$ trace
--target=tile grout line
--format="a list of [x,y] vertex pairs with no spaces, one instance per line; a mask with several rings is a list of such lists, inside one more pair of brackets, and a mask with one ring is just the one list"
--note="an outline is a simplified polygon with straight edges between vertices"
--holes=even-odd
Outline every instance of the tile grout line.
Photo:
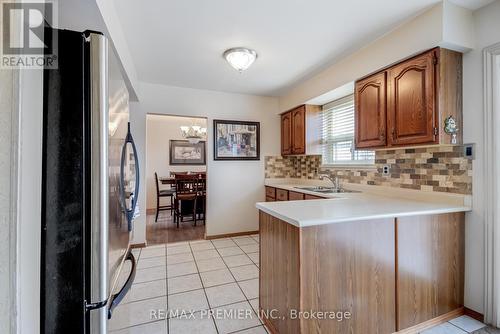
[[165,279],[166,291],[167,297],[166,295],[167,306],[166,304],[167,312],[167,316],[165,320],[165,324],[166,334],[167,334],[170,332],[170,328],[168,318],[168,313],[170,308],[169,305],[169,297],[168,290],[169,292],[168,283],[168,260],[167,249],[166,244],[164,245],[165,251]]
[[[258,266],[255,263],[248,255],[240,246],[241,245],[237,244],[233,239],[233,241],[247,256],[253,264],[257,266],[259,273],[259,278],[260,276],[260,262]],[[267,333],[268,331],[263,322],[260,318],[257,312],[256,313],[253,309],[252,305],[250,304],[251,307],[254,312],[257,316],[261,324],[264,328],[264,329]],[[248,237],[251,239],[259,245],[260,245],[260,232],[259,235],[259,240],[258,242],[252,237]],[[245,298],[247,298],[247,301],[250,303],[246,295],[244,293]],[[258,252],[260,256],[260,246]],[[259,296],[256,298],[260,298],[260,292],[259,290]],[[242,290],[240,285],[237,283],[241,290]]]
[[[259,321],[259,322],[262,326],[262,322],[258,314],[254,310],[250,301],[246,295],[238,282],[234,276],[231,270],[223,260],[224,264],[225,263],[228,270],[231,275],[235,281],[235,282],[242,293],[244,297],[246,302],[249,304],[251,309],[256,316]],[[244,252],[234,240],[232,240],[237,246],[238,247]],[[241,330],[240,331],[246,330],[254,327],[248,327],[250,328],[245,328]],[[230,303],[232,304],[228,304],[225,306],[235,304],[236,303],[234,303]],[[218,252],[220,256],[220,254],[217,248],[216,247],[217,254]],[[219,308],[224,306],[224,305],[220,306],[217,307]],[[260,267],[259,269],[259,274],[260,272]],[[235,331],[234,333],[239,332]],[[248,279],[251,280],[253,279]]]
[[264,325],[260,324],[262,325],[259,325],[251,327],[244,329],[231,332],[227,333],[230,334],[234,334],[241,333],[241,332],[256,328],[261,327],[263,327],[265,332],[267,333],[267,331],[264,326]]
[[[236,282],[238,286],[242,291],[244,295],[251,307],[254,312],[257,316],[259,320],[259,321],[262,325],[263,323],[258,314],[253,308],[250,302],[247,297],[243,291],[243,290],[237,280]],[[255,264],[253,261],[240,246],[233,240],[234,243],[245,253],[252,263],[252,264],[256,265]],[[260,268],[261,267],[257,266],[259,273],[259,278],[260,276]],[[251,239],[255,242],[256,242],[252,237],[248,237]],[[260,292],[259,290],[259,296],[256,298],[260,298]],[[260,238],[258,243],[259,245],[260,243]],[[259,248],[259,254],[260,252],[260,246]],[[232,275],[232,272],[231,273]]]
[[[154,323],[166,320],[164,319],[160,319],[154,320],[150,319],[150,321],[145,321],[147,322],[140,323],[133,325],[115,329],[112,331],[109,332],[111,333],[116,332],[131,328],[140,326]],[[141,300],[134,301],[123,304],[119,304],[122,305],[127,305],[135,302],[144,301],[150,299],[152,299],[164,297],[165,296],[155,296],[157,297],[148,298]],[[142,252],[142,247],[140,251],[139,249],[139,253],[138,257],[136,261],[138,262],[140,260],[140,256]],[[154,280],[157,281],[162,280],[160,279],[158,280]],[[140,282],[143,283],[147,283],[145,282]]]
[[148,322],[137,324],[130,326],[122,328],[111,330],[113,331],[109,331],[109,334],[117,333],[118,332],[123,331],[123,330],[132,328],[154,323],[163,321],[165,320],[160,319],[158,320],[156,320]]
[[[209,309],[210,311],[210,304],[203,281],[200,274],[197,262],[195,260],[195,264],[197,271],[197,273],[201,283],[202,287]],[[219,331],[217,325],[215,321],[215,318],[211,316],[212,321],[217,334],[219,334]],[[193,258],[194,258],[194,253],[190,243],[189,242],[189,247],[190,247]],[[211,245],[215,248],[215,247],[211,241],[209,241]]]
[[[463,331],[464,332],[468,333],[472,333],[474,332],[470,332],[463,328],[459,327],[459,326],[454,324],[449,321],[446,322],[450,324],[453,326]],[[452,320],[454,320],[453,318]]]
[[[200,272],[200,274],[205,273],[217,271],[227,269],[231,272],[230,269],[233,268],[239,268],[245,266],[253,265],[257,266],[256,265],[252,263],[245,265],[237,266],[229,268],[229,267],[218,269],[202,272]],[[187,274],[171,277],[169,278],[178,278],[188,276],[195,275],[198,273],[189,273],[191,274]],[[185,292],[189,291],[200,290],[198,289],[193,289],[191,290],[176,292],[169,295],[174,295]],[[211,286],[206,288],[210,288],[227,284],[230,284],[228,283],[223,283],[222,284],[218,284]],[[258,278],[250,278],[248,279],[243,279],[239,282],[243,282],[256,279]],[[137,283],[138,284],[146,283],[156,281],[158,280],[154,280],[152,281]],[[160,280],[162,279],[157,279]],[[229,282],[232,283],[234,282]]]
[[[193,255],[193,261],[186,261],[173,264],[173,265],[191,262],[194,262],[197,270],[197,274],[200,280],[204,294],[208,304],[209,310],[234,304],[236,303],[231,303],[212,307],[209,302],[206,292],[207,287],[204,285],[198,265],[198,261],[210,260],[212,258],[197,260],[194,256],[194,251],[191,246],[191,242],[187,242],[186,246],[189,246],[189,252],[173,254],[170,255],[189,254]],[[168,280],[168,249],[165,243],[164,245],[165,251],[165,271],[166,277],[163,279],[158,279],[140,282],[134,284],[143,284],[158,281],[165,281],[166,287],[166,295],[156,296],[149,298],[134,300],[124,304],[128,304],[157,298],[166,297],[167,303],[167,310],[169,309],[168,304],[169,297]],[[234,266],[230,268],[224,260],[217,247],[209,240],[206,240],[214,247],[213,250],[215,250],[224,264],[225,268],[210,270],[204,272],[210,272],[220,270],[228,270],[244,297],[244,299],[250,306],[254,315],[256,313],[247,297],[230,269],[250,265],[248,264]],[[170,331],[170,326],[169,322],[170,316],[165,319],[150,321],[122,328],[115,330],[122,330],[128,328],[136,327],[142,325],[149,324],[161,321],[166,321],[166,328],[169,333]],[[231,256],[245,255],[249,258],[252,264],[256,265],[244,250],[232,239],[227,239],[232,241],[237,246],[220,247],[222,248],[237,247],[244,253],[242,254],[233,255]],[[230,333],[234,333],[262,326],[262,324],[259,325],[243,329]],[[141,257],[143,248],[140,248],[138,255],[138,261],[143,259]],[[174,295],[191,291],[200,290],[200,288],[171,294]],[[217,332],[219,332],[215,319],[211,317]],[[138,270],[143,270],[160,267],[161,266],[152,266],[154,267],[143,268]],[[217,284],[209,287],[215,287],[232,283]],[[255,278],[241,280],[240,282],[243,282],[255,279]],[[175,276],[178,277],[193,275],[194,273],[190,274]],[[145,259],[157,257],[162,257],[162,255],[145,258]],[[253,237],[249,238],[258,243]],[[203,249],[199,251],[205,251],[211,249]],[[251,252],[255,254],[259,252]]]

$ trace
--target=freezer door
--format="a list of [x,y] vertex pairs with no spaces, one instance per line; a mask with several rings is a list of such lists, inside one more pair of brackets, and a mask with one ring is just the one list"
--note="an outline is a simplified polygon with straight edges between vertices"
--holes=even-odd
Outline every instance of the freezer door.
[[[87,209],[87,169],[86,140],[87,136],[83,121],[87,116],[85,101],[84,54],[86,43],[82,33],[65,30],[56,30],[59,43],[58,58],[59,65],[57,69],[49,68],[44,69],[43,159],[42,172],[42,192],[41,233],[40,332],[54,334],[83,333],[85,326],[84,302],[87,298],[85,285],[86,281],[85,275],[86,263],[84,231],[88,220]],[[52,36],[54,32],[51,28],[47,33]]]
[[91,185],[90,206],[90,242],[89,246],[90,266],[90,304],[97,307],[89,309],[89,333],[107,333],[107,301],[109,293],[108,278],[108,244],[109,236],[108,232],[109,206],[108,181],[108,70],[107,40],[103,35],[90,33],[87,37],[90,73],[90,154],[91,158],[90,165],[90,181]]

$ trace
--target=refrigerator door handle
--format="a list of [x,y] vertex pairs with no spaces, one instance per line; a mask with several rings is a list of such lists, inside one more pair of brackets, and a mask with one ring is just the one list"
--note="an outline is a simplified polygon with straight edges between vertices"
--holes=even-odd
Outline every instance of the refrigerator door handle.
[[[128,124],[128,130],[124,144],[122,148],[120,171],[120,202],[123,210],[126,216],[128,227],[129,233],[133,228],[132,224],[137,204],[139,192],[140,178],[140,173],[138,155],[137,149],[130,130],[130,121]],[[131,145],[134,158],[135,178],[135,186],[133,194],[133,198],[130,209],[127,206],[126,202],[125,181],[125,168],[127,156],[126,157],[128,143]]]
[[125,260],[131,261],[131,271],[125,283],[118,293],[112,296],[110,304],[108,311],[108,319],[111,319],[113,311],[116,307],[123,299],[131,287],[135,278],[136,272],[136,260],[134,256],[130,250]]
[[98,302],[91,303],[87,303],[87,301],[85,301],[85,310],[88,311],[97,309],[102,308],[106,306],[108,302],[108,299],[106,299],[106,300]]
[[90,238],[89,248],[90,260],[90,292],[88,296],[89,304],[97,307],[90,307],[90,333],[107,333],[107,318],[106,309],[98,306],[108,300],[108,230],[109,212],[108,149],[108,68],[107,39],[100,34],[90,32],[85,34],[86,38],[89,57],[90,79],[90,159],[90,230],[89,234]]

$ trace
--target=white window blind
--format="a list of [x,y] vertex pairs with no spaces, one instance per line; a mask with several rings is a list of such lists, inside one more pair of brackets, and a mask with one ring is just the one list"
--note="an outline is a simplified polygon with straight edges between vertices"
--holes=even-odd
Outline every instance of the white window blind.
[[325,105],[322,108],[321,148],[323,159],[323,164],[337,164],[341,165],[350,164],[373,164],[375,156],[374,151],[366,151],[354,150],[354,96],[352,95],[336,100]]

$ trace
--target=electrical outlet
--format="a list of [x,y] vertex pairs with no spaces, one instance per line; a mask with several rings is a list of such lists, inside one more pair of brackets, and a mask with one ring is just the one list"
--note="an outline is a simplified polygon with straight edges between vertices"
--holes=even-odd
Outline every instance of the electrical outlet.
[[386,176],[390,174],[390,166],[388,165],[384,165],[382,169],[382,173],[385,177]]

